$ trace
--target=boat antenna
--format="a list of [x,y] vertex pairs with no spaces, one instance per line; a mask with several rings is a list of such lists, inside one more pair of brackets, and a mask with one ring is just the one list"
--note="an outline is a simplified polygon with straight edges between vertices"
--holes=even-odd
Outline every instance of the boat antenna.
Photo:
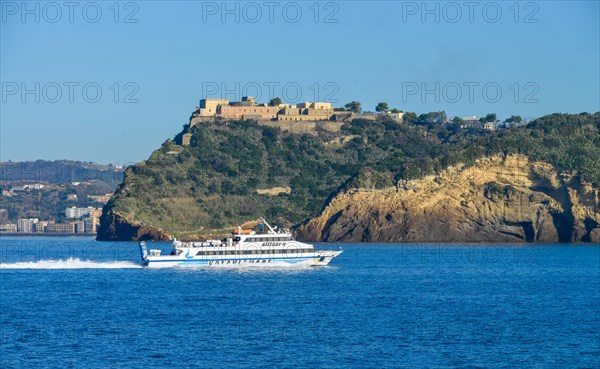
[[274,230],[264,218],[260,217],[260,218],[264,223],[268,227],[272,234],[275,234],[276,232]]

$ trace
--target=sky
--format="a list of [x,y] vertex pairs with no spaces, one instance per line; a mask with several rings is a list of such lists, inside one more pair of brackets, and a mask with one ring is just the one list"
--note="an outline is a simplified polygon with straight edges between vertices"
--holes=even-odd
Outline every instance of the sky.
[[0,104],[0,161],[51,160],[67,159],[124,165],[145,159],[166,140],[181,131],[201,98],[227,98],[233,101],[250,94],[263,103],[278,95],[286,102],[328,101],[339,107],[354,99],[361,102],[364,110],[373,110],[378,102],[385,101],[393,108],[420,113],[445,110],[448,116],[480,116],[495,112],[501,121],[513,114],[533,118],[557,112],[566,113],[595,112],[600,110],[600,9],[598,1],[498,1],[494,2],[382,1],[163,1],[29,2],[0,0],[0,77],[2,96]]

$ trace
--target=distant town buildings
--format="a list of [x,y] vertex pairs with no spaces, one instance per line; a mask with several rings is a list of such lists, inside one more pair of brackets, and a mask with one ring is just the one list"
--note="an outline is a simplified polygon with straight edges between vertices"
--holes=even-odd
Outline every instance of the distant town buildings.
[[74,234],[75,232],[75,224],[70,222],[66,223],[48,223],[46,227],[46,233],[61,234]]
[[48,223],[47,221],[41,221],[34,224],[34,233],[45,233]]
[[17,233],[17,225],[15,224],[4,224],[0,225],[0,233]]
[[74,233],[81,234],[85,234],[84,221],[79,220],[73,222],[74,228]]
[[65,214],[66,218],[76,218],[76,219],[89,215],[93,212],[97,210],[96,208],[89,206],[91,207],[82,208],[73,206],[65,209]]
[[94,234],[96,233],[97,229],[97,227],[99,224],[98,218],[94,217],[95,218],[86,218],[83,220],[84,224],[85,233]]
[[34,224],[38,222],[38,218],[31,218],[27,219],[18,219],[17,222],[17,232],[20,233],[33,233],[34,231]]
[[80,219],[59,223],[52,221],[43,220],[41,221],[37,218],[22,218],[17,220],[16,224],[12,223],[0,224],[0,233],[5,234],[91,234],[95,234],[99,223],[99,218],[103,209],[90,207],[86,208],[73,208],[68,208],[65,212],[69,211],[70,215],[77,215],[81,213],[85,213]]
[[19,186],[13,186],[12,189],[14,191],[23,191],[36,190],[40,190],[44,188],[45,187],[44,185],[39,183],[34,183],[36,184],[27,184]]
[[92,195],[88,195],[88,197],[96,202],[105,204],[109,201],[112,196],[111,192],[106,194],[97,196]]

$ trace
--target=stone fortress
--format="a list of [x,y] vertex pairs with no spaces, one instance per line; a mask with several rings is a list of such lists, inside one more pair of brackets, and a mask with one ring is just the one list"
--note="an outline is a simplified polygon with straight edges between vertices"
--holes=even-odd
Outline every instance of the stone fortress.
[[[188,130],[181,138],[181,144],[185,146],[190,144],[191,136],[189,129],[203,122],[218,120],[253,120],[262,125],[281,128],[283,130],[299,133],[317,134],[318,129],[333,132],[338,131],[346,120],[358,118],[376,120],[381,114],[365,113],[363,114],[334,109],[330,102],[306,102],[295,104],[288,104],[282,103],[276,106],[263,103],[257,103],[254,97],[248,96],[239,101],[233,102],[226,99],[202,99],[190,119]],[[385,112],[387,116],[401,121],[403,113],[395,113]]]
[[335,114],[331,103],[323,102],[305,102],[294,105],[281,103],[277,106],[271,106],[267,104],[260,104],[256,102],[254,96],[242,97],[242,101],[236,102],[231,102],[225,99],[206,99],[200,100],[200,105],[192,116],[201,120],[204,118],[212,118],[219,117],[225,119],[240,120],[275,121],[323,121],[334,120]]

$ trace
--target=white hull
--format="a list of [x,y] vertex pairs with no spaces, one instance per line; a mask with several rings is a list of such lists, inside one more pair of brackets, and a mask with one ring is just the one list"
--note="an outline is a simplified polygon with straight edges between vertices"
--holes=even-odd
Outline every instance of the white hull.
[[189,258],[178,256],[172,256],[168,255],[162,256],[147,256],[143,263],[144,266],[155,268],[190,267],[232,268],[241,267],[273,268],[282,267],[300,267],[327,266],[332,259],[342,253],[342,251],[325,251],[306,255],[288,256],[275,255],[271,256],[267,255],[261,255],[260,257],[246,258],[199,258],[193,257]]
[[[147,250],[145,242],[139,242],[142,262],[143,266],[160,268],[193,266],[197,267],[218,267],[222,268],[243,267],[292,267],[325,266],[334,258],[342,253],[341,249],[337,251],[333,250],[315,250],[313,245],[296,241],[289,232],[277,232],[265,221],[261,218],[269,231],[257,233],[251,230],[243,230],[239,227],[232,232],[233,236],[222,240],[208,240],[204,242],[183,242],[174,240],[171,250],[170,255],[161,255],[161,250],[153,249]],[[259,231],[264,229],[260,223]]]

